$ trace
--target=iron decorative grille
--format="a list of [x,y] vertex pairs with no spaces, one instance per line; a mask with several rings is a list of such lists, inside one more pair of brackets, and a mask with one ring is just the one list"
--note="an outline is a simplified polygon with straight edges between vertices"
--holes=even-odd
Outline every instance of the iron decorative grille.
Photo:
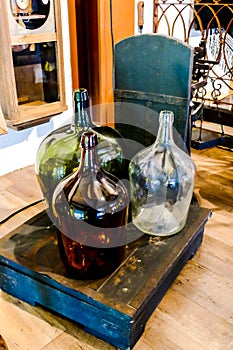
[[196,93],[196,98],[202,98],[206,105],[216,105],[233,111],[233,70],[232,66],[233,62],[233,3],[227,3],[226,0],[200,1],[182,0],[178,1],[164,0],[154,0],[154,32],[161,33],[178,38],[196,48],[204,47],[202,60],[204,64],[208,64],[208,73],[207,84],[199,89]]

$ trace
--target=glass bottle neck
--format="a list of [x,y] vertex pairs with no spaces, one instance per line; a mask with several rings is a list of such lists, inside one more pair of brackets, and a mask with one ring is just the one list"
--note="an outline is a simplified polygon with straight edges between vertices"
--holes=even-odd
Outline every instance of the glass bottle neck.
[[173,126],[174,116],[172,112],[168,111],[163,111],[160,113],[159,120],[159,128],[156,140],[156,144],[160,143],[164,143],[166,144],[170,143],[174,143],[173,136]]
[[84,148],[82,149],[82,153],[81,162],[82,166],[81,168],[83,172],[91,171],[94,170],[99,169],[100,165],[99,164],[98,156],[97,155],[97,151],[96,147],[95,147],[88,149]]
[[89,131],[88,132],[84,132],[81,138],[82,153],[81,160],[81,167],[82,171],[86,171],[90,170],[97,169],[100,167],[97,153],[97,149],[98,141],[96,133]]
[[87,128],[92,126],[93,125],[90,114],[89,113],[85,108],[86,108],[86,104],[83,102],[79,102],[75,101],[74,111],[73,120],[72,124],[76,127],[79,128]]

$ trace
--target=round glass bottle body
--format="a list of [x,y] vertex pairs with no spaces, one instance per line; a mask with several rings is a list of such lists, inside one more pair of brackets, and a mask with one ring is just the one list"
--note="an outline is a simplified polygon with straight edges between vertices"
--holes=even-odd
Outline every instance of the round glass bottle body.
[[174,118],[173,112],[169,111],[161,111],[159,118],[159,128],[156,140],[154,144],[138,153],[131,161],[129,167],[129,173],[131,194],[132,206],[132,217],[134,225],[144,232],[150,234],[158,236],[167,236],[175,234],[183,228],[186,222],[193,193],[195,170],[195,166],[190,156],[178,147],[176,145],[173,140],[173,135],[172,126]]
[[82,137],[82,153],[79,167],[75,172],[64,179],[59,183],[54,192],[52,205],[55,222],[57,228],[58,240],[61,258],[69,274],[75,278],[100,278],[114,271],[122,261],[124,256],[126,237],[126,228],[128,212],[128,193],[123,183],[114,176],[105,172],[100,166],[96,150],[97,140],[97,135],[92,132],[85,132]]
[[81,149],[80,145],[81,135],[86,131],[95,131],[98,139],[98,154],[101,165],[105,170],[110,172],[118,177],[123,177],[121,172],[123,160],[123,150],[119,142],[121,135],[109,126],[98,126],[93,123],[87,107],[88,95],[86,89],[79,89],[74,91],[74,97],[75,111],[73,117],[72,123],[62,126],[48,134],[40,145],[37,154],[35,169],[42,192],[50,209],[51,205],[53,192],[59,181],[76,170],[79,165],[81,154]]

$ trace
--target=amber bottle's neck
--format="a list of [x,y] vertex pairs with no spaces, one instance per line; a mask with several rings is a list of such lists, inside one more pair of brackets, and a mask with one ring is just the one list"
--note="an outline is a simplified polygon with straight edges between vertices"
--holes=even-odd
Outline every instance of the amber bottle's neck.
[[96,169],[100,167],[97,151],[97,147],[98,143],[97,136],[94,132],[84,132],[81,139],[82,153],[81,162],[82,166],[82,170],[85,171]]
[[81,160],[82,166],[82,171],[87,172],[85,171],[90,171],[94,170],[99,169],[100,166],[97,154],[97,150],[95,146],[94,148],[87,149],[83,148],[82,151],[82,156]]

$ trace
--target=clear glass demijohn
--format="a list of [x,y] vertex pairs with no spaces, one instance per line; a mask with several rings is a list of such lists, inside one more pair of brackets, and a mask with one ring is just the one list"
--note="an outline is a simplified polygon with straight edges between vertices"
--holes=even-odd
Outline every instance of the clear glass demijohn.
[[178,147],[173,140],[173,128],[174,114],[170,111],[161,111],[159,117],[159,128],[156,140],[151,146],[144,149],[134,156],[129,165],[129,172],[132,207],[132,218],[134,225],[142,231],[146,233],[158,236],[167,236],[175,234],[183,228],[187,220],[190,205],[193,193],[195,170],[195,166],[190,156]]

